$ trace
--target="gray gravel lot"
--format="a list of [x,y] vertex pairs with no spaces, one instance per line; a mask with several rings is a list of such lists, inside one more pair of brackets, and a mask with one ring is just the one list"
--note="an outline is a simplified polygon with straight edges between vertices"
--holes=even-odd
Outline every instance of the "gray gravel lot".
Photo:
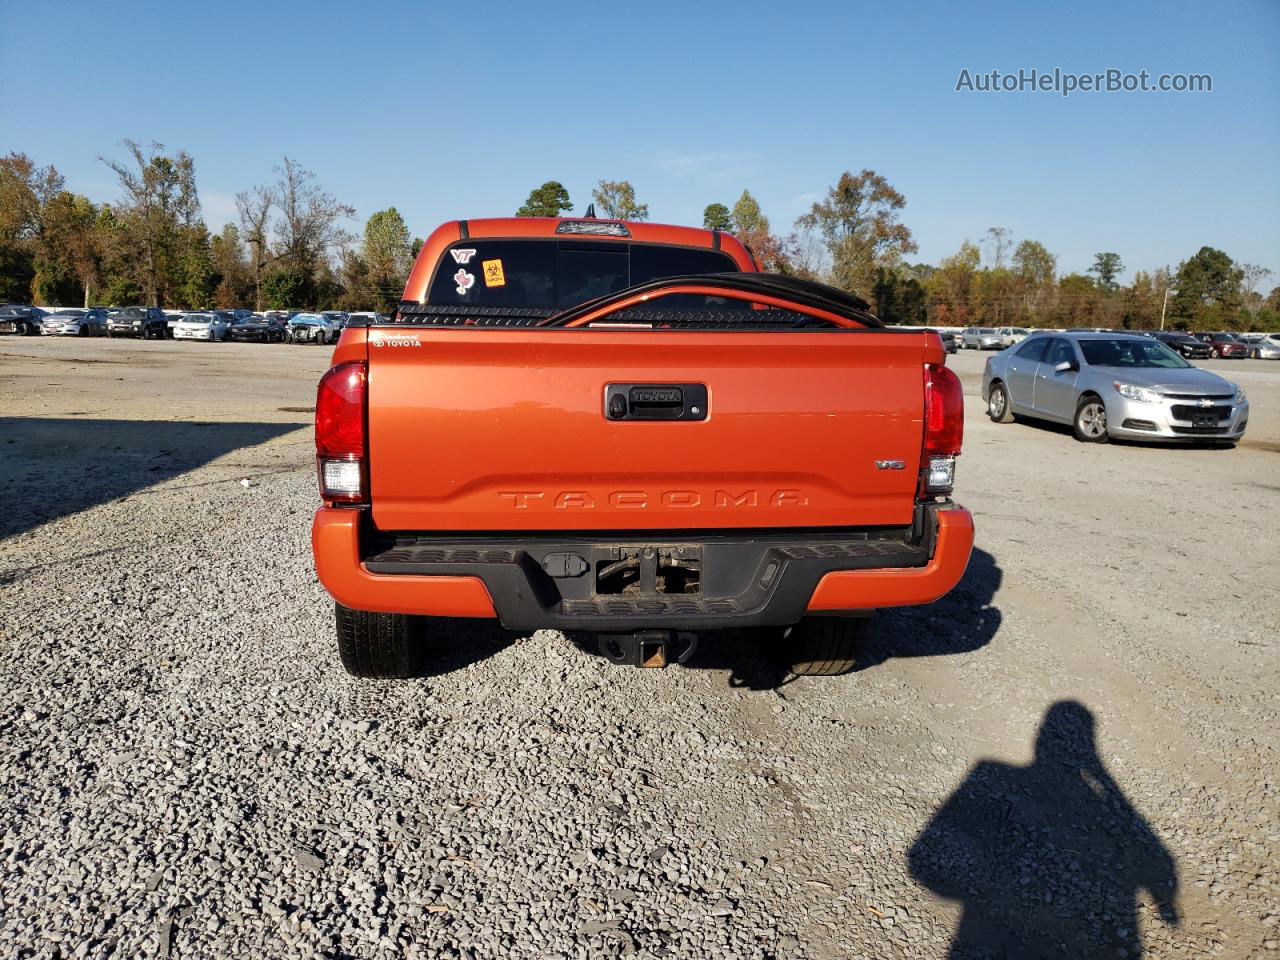
[[8,497],[0,521],[0,781],[0,957],[748,957],[1133,957],[1280,957],[1277,653],[1280,635],[1275,519],[1280,513],[1280,362],[1212,362],[1248,387],[1253,408],[1247,441],[1234,450],[1079,444],[1058,428],[988,423],[978,397],[981,356],[954,356],[970,399],[957,498],[976,512],[978,545],[965,582],[937,605],[877,615],[877,635],[855,675],[789,682],[752,637],[720,638],[690,667],[647,672],[613,667],[552,632],[517,638],[485,625],[440,623],[429,676],[414,682],[355,682],[340,670],[333,647],[331,606],[312,573],[307,527],[315,502],[309,408],[329,351],[311,347],[0,338],[0,474]]

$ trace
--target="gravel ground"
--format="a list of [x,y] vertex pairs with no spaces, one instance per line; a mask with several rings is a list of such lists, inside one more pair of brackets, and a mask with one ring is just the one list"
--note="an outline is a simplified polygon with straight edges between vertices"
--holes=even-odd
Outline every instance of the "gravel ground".
[[977,513],[978,546],[964,583],[932,607],[884,613],[855,675],[789,682],[752,638],[727,637],[706,645],[694,667],[645,672],[614,667],[549,631],[522,638],[480,625],[440,622],[429,675],[414,682],[357,682],[341,672],[334,649],[331,607],[312,572],[307,529],[315,498],[308,409],[328,352],[308,347],[37,340],[0,339],[0,474],[9,498],[0,525],[0,776],[8,803],[0,824],[0,957],[746,957],[1133,957],[1280,957],[1277,785],[1277,587],[1274,522],[1280,502],[1280,362],[1216,362],[1250,389],[1251,435],[1235,450],[1080,445],[1057,428],[987,423],[978,398],[980,356],[953,357],[970,398],[958,498]]

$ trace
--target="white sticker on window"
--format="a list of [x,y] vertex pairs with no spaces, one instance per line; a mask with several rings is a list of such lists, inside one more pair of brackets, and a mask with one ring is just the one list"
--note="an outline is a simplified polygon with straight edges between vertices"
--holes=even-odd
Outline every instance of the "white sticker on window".
[[456,263],[464,265],[469,263],[470,259],[478,252],[474,249],[453,249],[450,252]]
[[475,276],[460,268],[453,276],[456,284],[456,290],[459,295],[465,295],[475,283]]

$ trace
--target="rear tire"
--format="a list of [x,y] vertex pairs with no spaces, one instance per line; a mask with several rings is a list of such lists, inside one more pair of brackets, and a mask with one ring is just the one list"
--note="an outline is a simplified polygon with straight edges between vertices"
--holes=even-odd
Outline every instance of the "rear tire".
[[870,619],[866,617],[846,617],[814,616],[804,618],[792,628],[782,641],[791,672],[798,676],[836,676],[846,674],[854,668],[858,652],[869,632]]
[[997,381],[991,385],[988,400],[988,416],[994,423],[1009,423],[1015,419],[1012,413],[1007,390],[1003,382]]
[[420,664],[420,650],[413,635],[412,618],[406,615],[356,611],[335,603],[336,632],[340,659],[345,669],[353,676],[365,678],[406,678],[415,676]]
[[1085,394],[1079,401],[1072,424],[1075,437],[1078,441],[1089,443],[1105,443],[1110,440],[1107,430],[1106,409],[1101,398],[1094,394]]

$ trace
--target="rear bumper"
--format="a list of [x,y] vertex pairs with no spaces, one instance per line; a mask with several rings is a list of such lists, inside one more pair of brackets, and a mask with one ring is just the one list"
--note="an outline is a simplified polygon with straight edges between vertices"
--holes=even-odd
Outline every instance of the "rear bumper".
[[[606,534],[509,537],[390,535],[373,530],[364,509],[321,508],[315,516],[312,536],[317,573],[326,590],[342,605],[358,610],[419,615],[498,618],[507,628],[615,631],[655,628],[698,630],[792,624],[808,613],[835,613],[928,603],[951,591],[965,571],[973,544],[973,522],[968,510],[945,503],[922,508],[913,527],[869,530],[751,532],[688,535],[654,534],[613,539]],[[603,572],[631,555],[637,557],[638,581],[627,589],[613,589]],[[692,575],[697,583],[695,591],[663,592],[663,571],[654,557],[666,558],[682,580]]]

